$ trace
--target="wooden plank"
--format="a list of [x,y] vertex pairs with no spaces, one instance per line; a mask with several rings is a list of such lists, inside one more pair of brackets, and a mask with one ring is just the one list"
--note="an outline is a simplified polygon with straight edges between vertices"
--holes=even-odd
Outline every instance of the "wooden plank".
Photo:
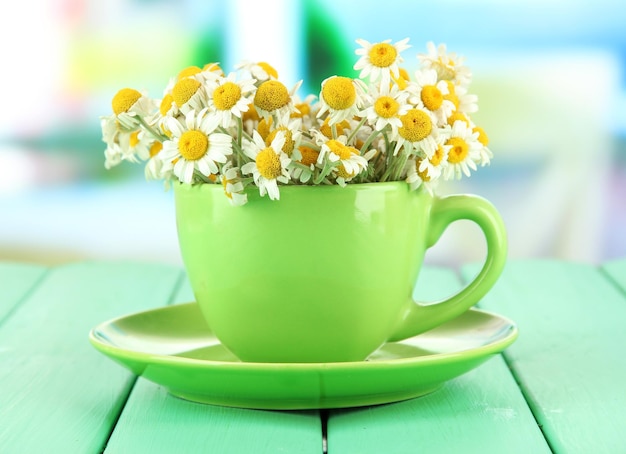
[[5,319],[33,288],[46,272],[46,268],[42,266],[6,262],[0,264],[0,324]]
[[29,296],[13,313],[0,329],[1,360],[0,385],[0,452],[100,452],[114,425],[134,379],[132,375],[94,349],[88,341],[89,330],[101,322],[127,313],[164,305],[169,301],[182,275],[178,267],[124,263],[76,263],[52,269]]
[[[320,415],[318,411],[286,412],[253,410],[223,407],[194,403],[173,397],[164,389],[146,380],[140,378],[131,393],[117,425],[106,447],[105,453],[147,453],[151,454],[179,452],[211,452],[227,454],[253,453],[322,453],[322,435]],[[187,280],[172,300],[180,303],[194,300]]]
[[626,445],[626,434],[623,429],[626,418],[626,393],[624,387],[626,364],[623,348],[626,343],[626,331],[623,326],[626,319],[626,299],[623,292],[607,279],[606,275],[591,265],[544,260],[531,260],[508,263],[502,278],[482,302],[482,306],[510,317],[519,324],[520,338],[507,350],[505,354],[552,449],[558,453],[610,453],[623,452]]
[[[328,453],[402,453],[413,452],[446,453],[456,452],[471,453],[501,452],[512,453],[550,453],[549,449],[522,395],[502,358],[498,356],[472,371],[445,384],[443,388],[427,396],[403,402],[359,409],[330,411],[328,423]],[[452,272],[442,269],[427,268],[421,272],[417,296],[425,295],[424,300],[431,300],[435,297],[443,297],[459,287],[459,280]],[[426,286],[420,289],[420,283]]]

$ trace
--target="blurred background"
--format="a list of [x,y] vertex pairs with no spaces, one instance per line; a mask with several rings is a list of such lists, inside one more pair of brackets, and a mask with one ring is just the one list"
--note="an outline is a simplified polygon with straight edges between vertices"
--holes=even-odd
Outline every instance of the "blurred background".
[[[595,263],[626,255],[626,3],[620,0],[518,0],[507,2],[446,0],[438,2],[326,0],[204,1],[196,0],[25,0],[12,3],[0,17],[3,69],[0,73],[4,103],[0,113],[0,259],[51,264],[84,259],[131,259],[180,264],[171,192],[165,192],[161,182],[146,183],[142,166],[126,163],[105,172],[99,117],[111,113],[110,99],[123,86],[143,90],[159,98],[170,77],[186,66],[218,61],[228,71],[241,60],[269,61],[287,87],[304,78],[299,94],[318,93],[320,81],[331,75],[357,76],[353,69],[357,37],[372,42],[409,37],[412,48],[403,54],[408,69],[417,68],[416,54],[426,50],[426,42],[446,43],[449,50],[464,56],[473,73],[472,92],[479,96],[479,112],[472,118],[489,133],[494,158],[490,167],[482,168],[470,178],[442,187],[440,193],[471,192],[491,200],[503,215],[508,230],[511,258],[550,257]],[[452,226],[428,255],[427,262],[451,265],[482,259],[485,247],[478,228],[462,221]]]

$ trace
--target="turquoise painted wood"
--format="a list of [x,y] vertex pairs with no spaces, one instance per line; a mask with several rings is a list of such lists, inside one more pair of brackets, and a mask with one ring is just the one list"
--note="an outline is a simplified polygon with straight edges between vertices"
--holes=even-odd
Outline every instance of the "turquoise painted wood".
[[87,338],[89,330],[98,323],[123,314],[166,304],[170,301],[183,273],[176,267],[122,263],[78,263],[54,268],[27,294],[27,298],[13,311],[0,328],[0,453],[99,453],[106,442],[135,379],[132,375],[93,349]]
[[[150,454],[179,452],[184,453],[194,453],[207,452],[224,454],[259,453],[322,453],[322,432],[320,415],[318,411],[296,412],[262,411],[197,404],[173,397],[163,388],[140,378],[131,394],[105,450],[107,454],[117,453]],[[193,301],[193,295],[187,280],[172,300],[178,303]]]
[[[508,263],[503,277],[482,302],[482,306],[507,315],[519,324],[520,338],[504,353],[548,441],[554,452],[572,454],[603,453],[612,454],[626,452],[626,433],[623,428],[626,417],[626,357],[623,350],[626,345],[626,295],[606,273],[590,265],[541,260]],[[622,262],[609,265],[606,270],[622,281],[626,265]],[[465,269],[467,278],[476,269]]]
[[602,269],[626,294],[626,259],[619,260],[615,260],[605,264]]
[[[427,396],[399,403],[358,409],[330,411],[328,423],[328,452],[345,454],[356,453],[362,454],[371,453],[402,454],[415,452],[434,453],[518,453],[522,454],[549,453],[549,449],[522,395],[502,358],[498,355],[475,370],[446,384],[439,390]],[[460,286],[458,278],[451,270],[428,268],[422,271],[417,287],[417,299],[428,301],[446,296]]]
[[46,268],[41,266],[24,264],[4,263],[0,263],[0,326],[3,321],[17,305],[21,303],[24,298],[42,277],[46,273]]

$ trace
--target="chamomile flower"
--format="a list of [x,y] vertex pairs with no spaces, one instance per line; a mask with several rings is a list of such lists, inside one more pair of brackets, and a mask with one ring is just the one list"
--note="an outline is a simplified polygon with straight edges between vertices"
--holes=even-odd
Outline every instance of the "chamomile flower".
[[181,182],[191,184],[196,170],[206,177],[219,173],[218,163],[227,163],[227,157],[232,154],[232,136],[214,131],[218,125],[218,117],[207,115],[206,109],[197,113],[191,109],[185,116],[184,121],[174,118],[169,119],[168,127],[172,134],[171,139],[164,142],[163,149],[159,154],[162,161],[164,171],[171,169]]
[[243,112],[247,111],[252,100],[251,95],[255,89],[254,80],[250,79],[236,81],[236,73],[231,73],[226,77],[217,78],[213,81],[209,81],[206,85],[207,89],[208,102],[211,113],[219,118],[219,124],[224,128],[230,127],[233,121],[233,117],[241,118]]
[[136,129],[141,123],[140,118],[152,116],[156,109],[156,102],[143,93],[131,88],[125,88],[118,91],[112,99],[112,108],[114,116],[122,129],[131,130]]
[[478,133],[477,141],[478,140],[482,146],[480,149],[480,157],[477,162],[482,166],[488,165],[493,155],[492,151],[488,147],[489,139],[483,128],[476,126],[472,128],[473,133]]
[[427,54],[418,54],[418,58],[424,68],[433,68],[437,73],[439,80],[446,80],[453,81],[456,85],[467,86],[471,79],[471,73],[469,68],[463,65],[464,58],[458,56],[454,53],[449,53],[445,44],[440,44],[437,46],[432,42],[427,42]]
[[185,77],[178,80],[171,89],[171,93],[173,100],[177,107],[183,114],[187,114],[191,110],[198,112],[205,108],[208,103],[206,92],[202,82],[195,77]]
[[410,39],[406,38],[391,45],[391,39],[374,44],[362,39],[355,40],[361,47],[354,52],[361,57],[354,65],[354,69],[361,71],[359,77],[362,79],[369,76],[370,82],[374,82],[381,78],[381,84],[386,85],[390,83],[392,77],[398,78],[399,74],[399,65],[403,60],[400,53],[411,46],[407,44]]
[[367,168],[368,162],[365,158],[360,155],[359,150],[351,146],[346,145],[346,136],[340,136],[339,138],[327,140],[322,143],[320,153],[318,159],[318,165],[324,165],[324,160],[327,159],[332,163],[339,163],[333,168],[333,173],[336,177],[337,183],[343,186]]
[[281,150],[283,152],[292,160],[299,160],[301,157],[298,149],[302,135],[301,127],[302,123],[302,119],[294,118],[296,119],[291,119],[287,125],[280,125],[274,129],[268,132],[264,139],[266,145],[269,146],[276,136],[277,134],[282,133],[284,136],[284,144]]
[[237,206],[243,205],[247,203],[247,196],[244,192],[244,186],[241,180],[238,167],[233,167],[232,162],[228,162],[222,167],[220,179],[224,189],[225,194],[232,205]]
[[144,173],[146,180],[150,180],[169,179],[167,175],[163,172],[163,162],[158,155],[163,148],[162,142],[155,141],[151,146],[149,150],[149,157],[145,166]]
[[438,130],[430,112],[423,108],[415,108],[409,110],[399,118],[403,124],[398,130],[398,136],[393,154],[397,155],[401,148],[405,148],[410,154],[420,150],[420,148],[431,146],[437,135]]
[[460,179],[462,175],[470,176],[470,169],[476,171],[476,162],[480,160],[480,152],[483,145],[478,141],[479,133],[473,131],[464,121],[456,121],[452,127],[450,135],[443,145],[450,147],[448,151],[448,163],[444,171],[443,175],[446,180],[455,179]]
[[405,181],[408,183],[411,190],[416,190],[421,187],[424,187],[433,196],[435,186],[437,186],[439,179],[435,178],[431,178],[425,170],[420,170],[424,158],[412,157],[407,161],[406,168],[406,177]]
[[302,83],[302,80],[295,84],[290,92],[282,82],[275,80],[267,80],[259,85],[254,95],[254,105],[259,115],[264,118],[272,116],[276,117],[277,122],[283,124],[287,122],[291,114],[296,111],[293,100],[293,97]]
[[302,183],[306,183],[310,181],[315,171],[316,165],[319,157],[320,151],[307,145],[302,145],[297,148],[300,156],[300,157],[291,171],[293,180],[298,180]]
[[477,95],[468,93],[467,89],[464,87],[455,85],[451,81],[447,81],[449,92],[444,98],[452,102],[454,106],[454,111],[459,112],[465,115],[478,111],[478,107],[477,103],[478,99]]
[[254,160],[243,165],[241,169],[243,174],[252,174],[255,183],[259,188],[260,195],[264,197],[267,192],[271,200],[278,200],[280,196],[278,185],[279,182],[285,184],[289,182],[290,176],[288,168],[291,163],[291,159],[282,151],[284,145],[285,139],[284,133],[278,132],[268,147],[258,131],[253,131],[253,135],[252,140],[245,140],[243,148],[244,154]]
[[278,73],[275,68],[266,62],[261,62],[243,61],[234,67],[237,69],[244,69],[248,71],[252,77],[258,81],[262,82],[270,79],[277,80],[278,78]]
[[425,155],[422,159],[418,158],[417,167],[418,172],[421,175],[426,175],[431,180],[435,180],[440,177],[448,162],[448,155],[451,145],[445,144],[448,135],[440,134],[435,141],[425,143],[422,149]]
[[150,156],[149,150],[155,140],[155,139],[144,130],[137,130],[127,134],[120,134],[119,141],[121,147],[124,153],[124,158],[122,159],[132,162],[138,162],[147,160]]
[[448,82],[443,80],[438,81],[437,72],[433,69],[423,69],[415,72],[415,83],[410,85],[408,90],[412,91],[416,98],[415,104],[422,106],[431,112],[437,121],[437,125],[444,125],[451,114],[455,107],[452,101],[445,98],[449,93]]
[[321,90],[319,98],[320,109],[317,114],[318,119],[328,112],[329,124],[332,125],[343,121],[361,113],[361,108],[365,102],[366,88],[365,84],[361,80],[345,77],[337,76],[333,76],[324,80],[321,85]]
[[380,131],[388,125],[392,128],[392,132],[389,139],[393,140],[397,135],[397,131],[402,125],[400,116],[406,114],[411,107],[407,102],[409,95],[408,91],[400,91],[397,85],[393,84],[390,89],[388,85],[374,86],[370,87],[370,105],[365,109],[364,114],[369,122],[375,130]]

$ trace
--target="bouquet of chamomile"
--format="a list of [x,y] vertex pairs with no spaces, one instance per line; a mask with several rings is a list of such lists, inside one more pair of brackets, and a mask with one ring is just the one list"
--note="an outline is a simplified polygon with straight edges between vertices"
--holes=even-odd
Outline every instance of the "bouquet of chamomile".
[[122,88],[112,99],[112,115],[101,117],[102,136],[105,143],[105,167],[110,168],[126,161],[144,164],[146,178],[186,184],[222,184],[225,194],[234,205],[244,205],[251,190],[275,200],[280,199],[280,185],[341,185],[405,180],[412,190],[424,188],[432,193],[439,180],[460,179],[488,163],[492,157],[486,133],[472,121],[471,114],[477,111],[477,96],[469,92],[471,73],[461,57],[447,51],[445,45],[427,44],[425,53],[417,54],[419,68],[412,74],[402,67],[402,53],[410,48],[407,38],[392,44],[391,40],[374,43],[359,39],[354,68],[360,73],[356,79],[333,74],[323,81],[318,95],[312,94],[302,98],[297,94],[301,81],[291,88],[282,83],[276,70],[267,62],[241,62],[228,74],[216,63],[185,68],[167,84],[159,100],[132,88]]

